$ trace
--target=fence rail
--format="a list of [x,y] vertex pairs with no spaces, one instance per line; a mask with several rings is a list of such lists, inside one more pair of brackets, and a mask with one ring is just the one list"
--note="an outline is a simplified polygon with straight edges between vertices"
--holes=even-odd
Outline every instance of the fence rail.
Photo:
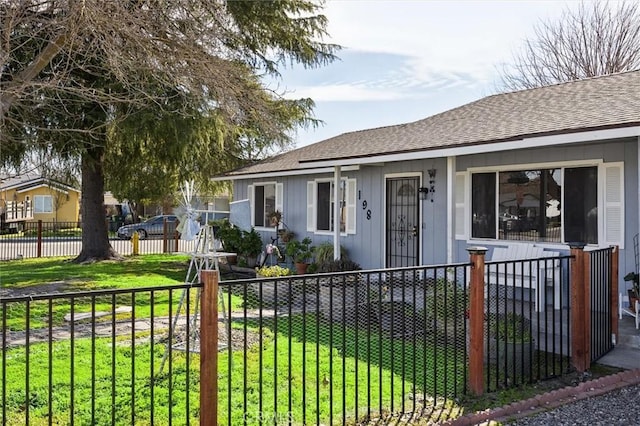
[[[26,222],[21,233],[0,235],[0,260],[43,257],[76,256],[80,254],[82,247],[82,224],[77,222]],[[195,242],[181,240],[172,232],[168,232],[158,237],[139,241],[139,254],[155,254],[177,252],[192,252]],[[110,232],[109,242],[115,251],[123,255],[132,255],[132,244],[130,240],[117,238],[114,232]]]
[[[587,368],[589,360],[574,360],[574,353],[589,354],[589,347],[582,347],[579,312],[570,308],[574,290],[586,284],[578,281],[582,255],[574,250],[570,256],[484,264],[484,255],[472,254],[470,263],[381,270],[223,281],[212,295],[208,284],[183,285],[6,298],[0,300],[2,354],[0,363],[2,424],[190,424],[213,414],[219,424],[332,424],[424,420],[435,422],[458,415],[460,395],[512,387]],[[543,281],[525,280],[519,287],[490,272],[508,271],[537,269],[545,272]],[[537,305],[537,291],[547,291],[544,306]],[[604,273],[594,273],[590,281],[601,281]],[[216,406],[201,405],[199,401],[216,401]],[[608,260],[595,269],[611,267]],[[216,337],[201,341],[201,334]]]

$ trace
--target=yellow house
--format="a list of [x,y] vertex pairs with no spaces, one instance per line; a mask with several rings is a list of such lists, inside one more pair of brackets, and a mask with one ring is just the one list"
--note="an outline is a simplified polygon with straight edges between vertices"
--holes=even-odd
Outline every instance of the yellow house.
[[72,222],[77,224],[80,218],[80,191],[63,183],[42,177],[24,176],[3,179],[0,183],[0,224],[2,228],[16,228],[27,222],[36,222],[40,220],[44,222]]

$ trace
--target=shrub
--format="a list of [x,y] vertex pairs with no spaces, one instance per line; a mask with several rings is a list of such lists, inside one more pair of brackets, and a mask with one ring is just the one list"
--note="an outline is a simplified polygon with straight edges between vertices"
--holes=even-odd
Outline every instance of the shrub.
[[353,271],[362,270],[361,266],[357,263],[349,259],[340,259],[336,260],[332,259],[333,260],[323,262],[318,264],[318,272],[323,273]]

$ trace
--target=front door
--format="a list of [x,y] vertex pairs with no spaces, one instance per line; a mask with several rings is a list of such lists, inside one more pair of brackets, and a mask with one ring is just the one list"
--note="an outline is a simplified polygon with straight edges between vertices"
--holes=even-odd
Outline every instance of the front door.
[[408,177],[395,177],[386,179],[386,219],[385,223],[386,237],[386,267],[391,268],[396,267],[415,266],[419,264],[419,233],[420,227],[418,193],[420,176],[410,176]]

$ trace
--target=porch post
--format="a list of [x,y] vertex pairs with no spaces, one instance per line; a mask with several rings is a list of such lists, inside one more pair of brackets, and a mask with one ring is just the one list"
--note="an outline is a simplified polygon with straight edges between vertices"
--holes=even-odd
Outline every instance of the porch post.
[[469,312],[469,387],[472,394],[479,396],[483,394],[484,388],[483,380],[484,372],[484,285],[485,255],[488,248],[482,247],[471,247],[467,249],[470,255],[471,270],[469,296],[470,305]]
[[456,226],[455,202],[456,196],[455,191],[461,188],[455,188],[456,172],[456,156],[448,156],[447,161],[447,216],[450,220],[447,227],[447,263],[449,264],[454,263],[455,230],[457,225]]
[[333,243],[334,251],[334,259],[339,261],[340,257],[340,212],[342,207],[341,204],[340,189],[341,191],[341,166],[338,165],[334,167],[334,210],[333,214],[334,220],[333,219],[334,227],[334,239]]
[[571,250],[571,320],[571,363],[576,370],[581,373],[587,370],[590,366],[589,341],[589,331],[590,323],[587,312],[590,304],[588,275],[585,270],[586,264],[586,254],[584,250],[585,243],[569,243]]
[[199,278],[203,283],[200,305],[201,314],[200,325],[200,425],[217,426],[218,382],[217,384],[218,364],[218,294],[219,272],[212,270],[203,270]]

